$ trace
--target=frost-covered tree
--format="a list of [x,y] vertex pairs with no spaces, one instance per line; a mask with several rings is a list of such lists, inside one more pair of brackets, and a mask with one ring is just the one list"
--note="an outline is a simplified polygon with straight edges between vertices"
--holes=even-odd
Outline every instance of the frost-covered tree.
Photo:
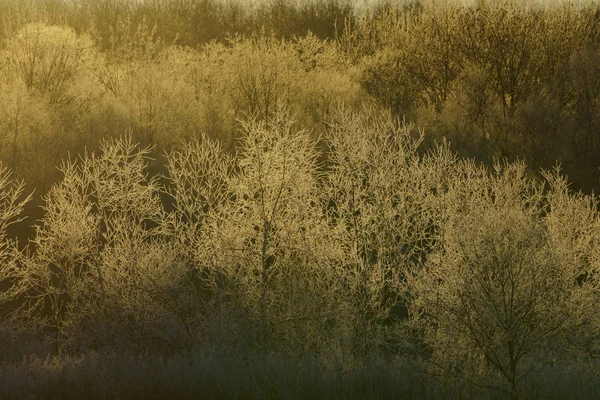
[[335,266],[340,258],[331,231],[323,217],[319,188],[318,155],[315,141],[307,131],[297,131],[284,109],[267,120],[242,122],[243,129],[239,152],[234,160],[220,149],[218,145],[205,137],[182,150],[169,155],[171,194],[175,201],[175,234],[187,247],[205,287],[225,294],[218,298],[222,306],[214,308],[213,318],[218,318],[228,326],[237,326],[239,336],[241,324],[246,324],[255,335],[244,339],[254,343],[299,349],[304,346],[318,346],[325,333],[326,320],[337,318]]
[[188,269],[177,243],[171,240],[171,233],[159,194],[162,189],[156,177],[150,178],[146,175],[148,149],[141,149],[128,138],[103,142],[99,154],[92,153],[75,162],[70,160],[62,167],[64,178],[53,187],[45,198],[45,214],[38,227],[34,241],[35,251],[25,262],[31,291],[35,292],[29,312],[51,336],[56,348],[105,344],[127,344],[134,347],[161,346],[174,350],[187,346],[194,340],[188,317],[193,318],[188,306],[192,302],[184,300],[193,288],[186,279]]
[[22,269],[22,263],[25,255],[20,251],[16,242],[8,237],[7,230],[9,226],[25,218],[22,214],[26,203],[31,200],[31,195],[24,197],[24,182],[16,182],[11,179],[11,173],[4,165],[0,164],[0,311],[0,317],[6,327],[10,327],[9,318],[17,316],[14,312],[19,307],[14,301],[24,294],[28,286],[27,278]]
[[81,72],[85,64],[93,54],[93,46],[91,40],[85,36],[79,37],[72,29],[65,27],[48,25],[43,23],[32,23],[24,26],[11,38],[7,41],[5,53],[9,56],[11,71],[25,83],[27,87],[48,95],[52,103],[66,100],[65,96],[70,86]]
[[[267,330],[289,335],[291,340],[298,333],[310,336],[310,332],[335,314],[335,310],[328,310],[328,305],[334,307],[329,296],[335,292],[335,275],[332,270],[331,260],[337,247],[331,242],[319,199],[319,188],[318,155],[315,141],[307,131],[297,131],[283,111],[278,111],[275,117],[265,122],[251,122],[245,125],[238,165],[241,171],[230,181],[236,201],[227,212],[229,223],[235,223],[229,234],[234,232],[234,226],[241,223],[238,229],[247,233],[240,238],[245,241],[231,247],[246,248],[247,272],[245,279],[250,279],[253,289],[248,295],[248,300],[258,307],[260,318],[260,335],[263,343],[269,339]],[[333,292],[327,293],[327,286]]]
[[[424,324],[424,337],[429,353],[429,366],[479,384],[484,383],[503,391],[512,398],[520,397],[520,384],[550,351],[563,352],[572,335],[585,323],[592,326],[594,303],[597,299],[596,268],[585,262],[586,257],[595,257],[593,225],[597,224],[596,212],[590,200],[569,195],[561,178],[552,175],[550,190],[545,194],[543,184],[526,176],[524,163],[498,166],[493,174],[465,163],[465,176],[446,193],[447,217],[442,225],[443,246],[430,256],[423,270],[412,283],[417,297],[414,306]],[[587,269],[593,278],[580,286],[575,279]],[[575,221],[583,222],[576,229]],[[570,217],[564,216],[567,208]],[[582,246],[586,255],[582,258]]]
[[337,113],[327,138],[330,149],[331,170],[327,174],[326,193],[328,212],[338,233],[343,251],[343,279],[353,306],[353,312],[348,317],[354,324],[355,352],[372,351],[371,346],[382,345],[389,338],[390,332],[381,332],[382,323],[389,324],[396,317],[407,318],[407,303],[412,299],[407,286],[407,278],[420,268],[437,242],[436,233],[437,207],[434,194],[442,183],[442,177],[448,172],[434,166],[441,164],[448,155],[445,149],[423,158],[416,152],[422,138],[411,136],[411,129],[387,114],[365,111],[359,113],[342,110]]

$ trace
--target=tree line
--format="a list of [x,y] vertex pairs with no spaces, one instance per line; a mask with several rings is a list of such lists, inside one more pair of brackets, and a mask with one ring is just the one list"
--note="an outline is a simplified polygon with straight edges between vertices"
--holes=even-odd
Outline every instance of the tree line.
[[526,7],[511,1],[437,7],[418,1],[381,5],[360,13],[342,1],[291,4],[279,0],[251,8],[232,2],[170,0],[133,3],[115,0],[34,2],[11,0],[0,3],[0,341],[0,354],[19,359],[25,350],[57,355],[106,350],[182,354],[209,347],[224,353],[254,349],[264,354],[335,356],[354,364],[371,357],[402,362],[425,376],[441,376],[446,385],[484,387],[491,396],[544,397],[548,381],[567,368],[589,377],[597,376],[598,331],[598,198],[590,191],[598,185],[598,17],[597,6]]
[[[497,163],[492,170],[455,155],[445,145],[421,155],[417,150],[423,139],[388,114],[340,109],[335,112],[327,135],[319,140],[295,125],[285,110],[278,110],[272,118],[242,122],[239,152],[231,155],[216,140],[203,136],[166,155],[165,174],[159,177],[147,174],[150,149],[133,143],[131,136],[101,142],[100,150],[62,164],[62,177],[44,196],[43,214],[30,245],[24,250],[5,233],[8,226],[21,218],[27,197],[22,183],[13,182],[7,169],[1,171],[2,220],[2,335],[8,338],[3,354],[14,354],[11,344],[41,341],[51,352],[67,354],[107,348],[177,354],[207,345],[219,349],[256,349],[286,354],[342,354],[359,360],[369,356],[401,358],[425,373],[436,373],[455,383],[486,386],[515,399],[538,387],[551,365],[589,365],[586,373],[593,373],[598,350],[598,264],[600,233],[596,196],[571,193],[566,179],[559,170],[545,171],[543,183],[528,175],[524,163]],[[326,167],[319,159],[319,141],[326,141],[331,155]]]

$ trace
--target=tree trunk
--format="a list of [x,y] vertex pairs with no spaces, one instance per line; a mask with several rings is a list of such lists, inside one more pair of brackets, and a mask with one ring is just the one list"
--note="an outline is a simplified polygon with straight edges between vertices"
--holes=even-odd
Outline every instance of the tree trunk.
[[270,227],[270,223],[266,220],[263,230],[263,239],[261,255],[261,266],[262,270],[261,277],[261,287],[260,310],[260,326],[261,346],[263,353],[266,348],[266,301],[267,291],[268,269],[267,257],[268,243]]

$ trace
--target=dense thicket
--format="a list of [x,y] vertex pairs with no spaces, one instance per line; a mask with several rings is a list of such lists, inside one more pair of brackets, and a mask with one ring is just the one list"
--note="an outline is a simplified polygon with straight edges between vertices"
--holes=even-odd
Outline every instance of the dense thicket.
[[345,19],[353,20],[355,16],[352,2],[345,0],[326,0],[322,1],[308,0],[295,1],[281,0],[268,0],[255,2],[212,0],[144,0],[140,1],[122,0],[4,0],[0,9],[2,34],[5,35],[25,21],[44,19],[51,23],[66,24],[75,29],[78,33],[87,32],[91,29],[100,49],[105,50],[109,49],[125,35],[133,34],[141,23],[155,28],[156,35],[164,42],[194,47],[216,40],[223,43],[230,34],[251,34],[262,29],[275,32],[277,37],[289,39],[298,35],[304,35],[309,31],[321,39],[332,38],[343,29]]
[[[234,3],[177,0],[134,3],[111,0],[31,3],[15,0],[0,3],[0,351],[0,361],[21,359],[24,352],[73,356],[94,351],[187,357],[200,349],[218,354],[259,354],[264,369],[268,355],[306,362],[336,359],[343,370],[379,363],[402,370],[412,377],[441,376],[438,383],[460,397],[487,395],[505,397],[547,397],[549,388],[573,396],[570,385],[588,382],[590,396],[598,389],[600,220],[597,196],[573,190],[562,171],[567,171],[578,188],[590,189],[598,185],[600,86],[596,81],[600,14],[595,7],[524,7],[511,2],[433,8],[422,2],[385,5],[357,14],[349,5],[337,1],[291,4],[279,0],[250,8]],[[570,370],[577,376],[557,387],[555,378]]]
[[598,185],[598,81],[595,77],[598,64],[599,14],[597,6],[577,7],[566,4],[546,8],[514,2],[479,2],[473,7],[440,7],[432,10],[412,9],[402,12],[390,7],[381,9],[380,14],[365,24],[359,26],[350,37],[357,54],[364,62],[362,86],[383,104],[424,128],[434,137],[449,139],[455,149],[464,155],[472,156],[489,164],[494,157],[522,158],[535,169],[561,163],[579,187],[589,191]]
[[[97,147],[98,139],[129,128],[145,142],[177,143],[181,136],[192,136],[201,131],[233,141],[236,118],[247,113],[269,114],[277,103],[293,104],[299,119],[312,124],[321,122],[334,101],[367,102],[373,101],[428,132],[424,148],[430,148],[437,139],[447,138],[455,151],[492,165],[494,157],[523,158],[533,171],[560,163],[578,188],[588,192],[599,187],[598,97],[597,68],[600,14],[594,3],[562,4],[547,7],[510,1],[463,4],[414,1],[384,2],[365,10],[343,0],[290,2],[266,1],[252,5],[239,2],[162,0],[135,2],[121,0],[53,1],[4,0],[0,6],[0,37],[2,56],[2,160],[43,194],[56,178],[53,168],[67,154]],[[35,131],[36,142],[25,138]]]
[[585,362],[584,375],[597,373],[598,321],[600,218],[595,197],[571,193],[559,170],[545,173],[545,183],[528,177],[524,163],[497,164],[492,171],[456,157],[444,145],[422,156],[417,151],[422,139],[390,117],[367,111],[336,110],[325,138],[330,154],[326,169],[319,161],[319,139],[297,127],[280,108],[271,117],[241,123],[238,153],[226,152],[218,142],[203,135],[166,154],[166,170],[163,178],[147,175],[150,149],[132,143],[131,136],[101,142],[100,150],[63,164],[61,180],[51,187],[44,199],[44,213],[28,251],[21,251],[15,241],[6,236],[6,227],[23,215],[23,184],[11,184],[7,170],[2,171],[2,315],[3,355],[19,354],[27,343],[36,343],[49,351],[68,354],[105,349],[180,354],[206,347],[220,351],[255,351],[354,360],[372,357],[397,357],[419,369],[449,378],[450,384],[484,385],[516,398],[537,388],[544,374]]

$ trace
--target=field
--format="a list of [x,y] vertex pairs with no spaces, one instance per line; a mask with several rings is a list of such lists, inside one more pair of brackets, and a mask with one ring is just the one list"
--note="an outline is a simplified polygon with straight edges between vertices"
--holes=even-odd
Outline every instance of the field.
[[111,398],[357,398],[590,399],[600,397],[600,208],[600,60],[600,8],[593,3],[411,1],[365,5],[336,0],[291,2],[276,0],[255,3],[211,0],[42,0],[4,0],[0,2],[0,399]]

